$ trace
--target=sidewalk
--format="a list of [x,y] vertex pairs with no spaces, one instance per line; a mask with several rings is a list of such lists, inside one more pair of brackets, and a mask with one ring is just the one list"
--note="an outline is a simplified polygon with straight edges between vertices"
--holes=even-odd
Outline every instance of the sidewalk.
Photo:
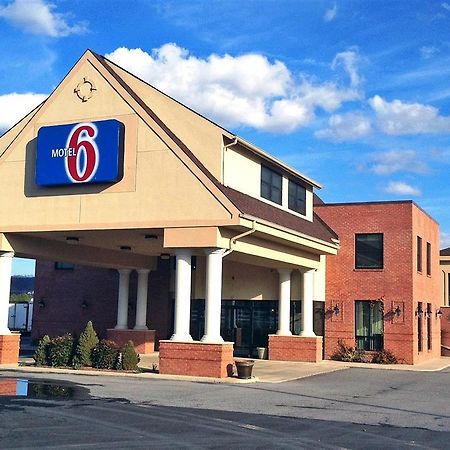
[[32,367],[33,360],[29,358],[21,358],[21,364],[27,365],[0,365],[0,371],[11,372],[18,374],[29,372],[38,373],[69,374],[103,376],[115,376],[139,378],[147,378],[165,380],[191,381],[215,383],[280,383],[351,368],[425,372],[440,371],[450,366],[450,357],[443,357],[414,365],[386,365],[366,363],[354,363],[326,360],[317,363],[295,362],[260,360],[255,360],[253,371],[253,378],[249,380],[241,380],[235,377],[223,379],[159,374],[154,371],[157,367],[159,354],[156,352],[149,355],[142,355],[139,367],[144,371],[140,373],[126,373],[115,371],[101,371],[89,369],[76,370],[72,369],[60,369],[45,367]]

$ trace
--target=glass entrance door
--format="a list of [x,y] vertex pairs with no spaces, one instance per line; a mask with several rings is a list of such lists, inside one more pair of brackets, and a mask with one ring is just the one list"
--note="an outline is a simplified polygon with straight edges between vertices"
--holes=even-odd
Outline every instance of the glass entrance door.
[[370,351],[377,350],[381,350],[383,347],[383,336],[384,332],[383,313],[383,309],[382,302],[378,301],[355,301],[355,312],[356,342],[357,348]]

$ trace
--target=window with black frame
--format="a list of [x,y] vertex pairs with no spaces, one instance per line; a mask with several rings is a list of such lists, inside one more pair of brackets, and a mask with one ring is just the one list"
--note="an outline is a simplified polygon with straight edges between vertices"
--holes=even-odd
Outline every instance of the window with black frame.
[[384,322],[383,321],[383,303],[380,301],[364,301],[355,301],[355,327],[356,345],[358,349],[369,351],[375,351],[383,349]]
[[355,234],[355,269],[383,269],[383,233],[367,233],[365,234]]
[[263,165],[261,167],[261,197],[262,197],[278,204],[282,205],[282,176],[278,173]]
[[427,243],[426,252],[427,259],[426,263],[427,265],[427,275],[430,276],[431,276],[431,245],[428,241]]
[[306,188],[303,186],[290,180],[289,179],[288,190],[288,208],[301,214],[306,216]]

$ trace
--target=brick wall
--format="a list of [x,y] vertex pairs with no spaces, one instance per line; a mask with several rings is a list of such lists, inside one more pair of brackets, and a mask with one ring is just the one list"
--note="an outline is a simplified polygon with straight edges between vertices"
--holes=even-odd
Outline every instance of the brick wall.
[[202,343],[200,342],[184,343],[169,341],[160,341],[159,368],[160,374],[186,375],[206,377],[224,378],[231,375],[233,363],[233,343],[215,344]]
[[322,360],[322,337],[283,336],[275,335],[269,335],[269,360],[288,361],[318,362]]
[[12,333],[9,335],[0,335],[0,364],[17,364],[18,362],[20,341],[20,333]]
[[[439,291],[439,274],[435,267],[438,263],[439,236],[438,225],[411,202],[382,202],[378,203],[343,204],[315,206],[315,210],[326,223],[337,232],[340,239],[340,248],[338,255],[327,257],[327,268],[325,330],[325,357],[329,358],[336,349],[338,339],[342,339],[350,345],[355,345],[355,300],[383,300],[384,308],[384,348],[392,351],[402,362],[411,364],[436,355],[435,346],[439,340],[439,323],[432,317],[433,341],[433,350],[429,352],[425,350],[419,354],[417,344],[417,320],[415,313],[418,301],[432,301],[434,306],[435,290]],[[355,269],[355,233],[383,233],[384,257],[384,269]],[[415,239],[417,234],[421,234],[425,245],[428,239],[436,250],[433,254],[433,268],[431,277],[417,273],[416,266]],[[336,304],[340,309],[339,315],[333,314],[331,310]],[[426,271],[426,251],[424,246],[423,255],[423,264]],[[401,309],[401,314],[398,318],[394,313],[397,306]]]
[[[118,272],[114,269],[106,269],[76,265],[74,270],[55,270],[54,262],[38,261],[36,267],[35,304],[33,315],[32,337],[37,340],[44,334],[55,336],[68,332],[78,335],[84,328],[88,320],[92,320],[95,328],[101,338],[106,338],[106,329],[115,327],[117,318]],[[172,307],[169,297],[169,261],[160,260],[156,271],[150,272],[148,293],[147,324],[150,329],[156,330],[156,339],[165,339],[170,337],[172,318]],[[128,327],[133,328],[135,324],[137,285],[137,273],[132,271],[130,278]],[[41,299],[44,303],[45,307],[38,306]],[[83,308],[83,303],[88,306]]]

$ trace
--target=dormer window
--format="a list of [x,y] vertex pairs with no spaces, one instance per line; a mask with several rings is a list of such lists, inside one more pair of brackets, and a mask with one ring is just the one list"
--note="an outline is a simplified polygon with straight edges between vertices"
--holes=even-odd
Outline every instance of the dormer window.
[[306,216],[306,189],[301,185],[289,180],[288,195],[288,208],[301,214]]
[[261,197],[281,205],[282,203],[282,176],[278,173],[274,171],[263,165],[261,167]]

